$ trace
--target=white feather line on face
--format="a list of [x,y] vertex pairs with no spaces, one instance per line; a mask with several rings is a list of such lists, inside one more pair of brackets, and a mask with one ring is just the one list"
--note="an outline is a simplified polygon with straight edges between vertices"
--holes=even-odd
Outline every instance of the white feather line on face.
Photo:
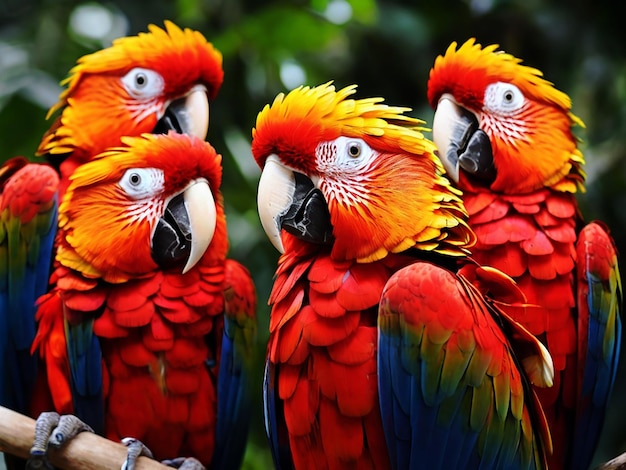
[[480,124],[480,128],[489,135],[496,135],[508,145],[515,145],[515,141],[525,140],[529,142],[527,122],[523,117],[525,112],[530,108],[530,103],[519,88],[511,83],[503,82],[496,82],[487,86],[484,97],[484,101],[483,112],[479,115]]
[[369,200],[371,176],[371,169],[378,155],[363,139],[341,136],[331,141],[320,143],[316,149],[316,166],[320,174],[319,181],[313,181],[322,192],[327,200],[333,199],[345,206],[351,206],[364,203]]

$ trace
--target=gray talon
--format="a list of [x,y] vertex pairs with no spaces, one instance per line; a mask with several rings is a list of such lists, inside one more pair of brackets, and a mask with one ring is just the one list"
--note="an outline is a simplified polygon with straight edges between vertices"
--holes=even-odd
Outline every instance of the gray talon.
[[58,424],[61,416],[55,412],[44,412],[38,417],[35,424],[35,436],[33,444],[30,451],[31,456],[43,456],[47,451],[49,438],[54,429]]
[[178,457],[174,459],[161,461],[162,464],[171,467],[176,468],[180,470],[207,470],[197,459],[193,458]]
[[89,432],[94,433],[93,429],[74,415],[62,415],[59,419],[58,424],[49,439],[48,444],[56,448],[62,446],[66,441],[70,440],[78,434],[82,432]]
[[[154,460],[152,452],[138,439],[128,437],[122,439],[122,443],[127,447],[127,457],[120,470],[134,470],[138,458],[142,455]],[[173,459],[161,461],[161,464],[181,470],[207,470],[197,459],[193,458],[178,457]]]
[[122,439],[122,443],[127,447],[127,457],[120,470],[134,470],[138,457],[142,455],[147,457],[151,459],[154,459],[152,452],[140,441],[137,439],[127,437]]
[[27,462],[26,469],[31,470],[53,469],[54,467],[48,462],[47,455],[47,451],[50,446],[58,448],[71,439],[79,433],[84,431],[93,432],[91,428],[74,415],[65,415],[61,416],[55,412],[45,412],[40,414],[35,423],[35,437],[30,452],[30,457]]

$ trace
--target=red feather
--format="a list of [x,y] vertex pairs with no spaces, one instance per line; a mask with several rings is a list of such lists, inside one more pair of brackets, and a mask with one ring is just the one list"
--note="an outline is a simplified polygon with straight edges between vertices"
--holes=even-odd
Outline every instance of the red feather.
[[314,309],[310,305],[306,305],[300,310],[298,320],[302,329],[302,336],[308,343],[314,346],[329,346],[345,339],[353,333],[359,325],[360,317],[360,312],[347,312],[344,316],[336,318],[329,318],[320,316],[316,314]]
[[361,326],[355,330],[355,332],[344,341],[328,347],[328,353],[332,360],[341,363],[350,365],[362,363],[366,361],[374,359],[376,351],[377,333],[375,329]]
[[546,198],[545,202],[548,212],[556,217],[563,219],[571,219],[576,217],[577,215],[576,205],[572,201],[572,195],[568,194],[550,193]]

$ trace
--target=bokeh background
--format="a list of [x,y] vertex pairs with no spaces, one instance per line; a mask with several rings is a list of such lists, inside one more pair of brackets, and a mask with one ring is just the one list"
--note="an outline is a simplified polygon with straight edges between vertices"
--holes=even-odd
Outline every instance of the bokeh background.
[[[359,97],[384,96],[389,104],[413,107],[412,114],[430,123],[433,113],[426,103],[426,83],[432,62],[453,41],[462,42],[473,36],[482,44],[495,43],[543,72],[546,77],[573,98],[573,110],[587,125],[577,131],[587,160],[588,190],[578,198],[586,219],[603,219],[611,228],[621,254],[626,252],[626,30],[624,23],[626,3],[616,0],[450,0],[436,1],[312,0],[289,1],[225,0],[114,0],[95,2],[72,0],[0,0],[0,162],[16,154],[31,157],[50,122],[45,120],[46,111],[58,99],[60,83],[79,56],[109,45],[114,38],[146,31],[148,23],[163,25],[164,18],[201,31],[224,54],[225,82],[212,107],[209,139],[224,156],[224,184],[232,256],[246,264],[255,278],[259,300],[259,358],[263,355],[267,338],[268,308],[266,304],[278,255],[262,232],[256,210],[256,188],[259,172],[250,153],[250,134],[258,111],[278,93],[302,84],[316,85],[333,79],[339,88],[357,82]],[[626,366],[623,361],[596,461],[600,463],[626,450]],[[259,359],[258,406],[252,416],[253,429],[244,464],[247,469],[271,469],[271,460],[263,432],[261,404],[261,364]]]

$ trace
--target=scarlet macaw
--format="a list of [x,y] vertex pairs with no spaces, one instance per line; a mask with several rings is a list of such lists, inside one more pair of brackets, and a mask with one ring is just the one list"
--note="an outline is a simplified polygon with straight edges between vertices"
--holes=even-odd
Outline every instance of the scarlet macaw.
[[[142,441],[160,459],[187,456],[218,468],[236,468],[243,458],[249,413],[251,353],[255,334],[255,292],[249,273],[237,262],[226,259],[227,244],[226,223],[219,189],[221,181],[221,158],[209,144],[193,137],[174,134],[121,138],[125,146],[107,151],[75,170],[60,206],[55,268],[51,278],[52,290],[41,298],[37,315],[39,329],[33,346],[45,365],[47,391],[57,412],[93,419],[108,438],[118,440],[129,435]],[[34,401],[44,410],[50,408],[40,386]],[[32,448],[35,457],[45,450],[45,445]]]
[[166,133],[170,130],[192,135],[205,139],[209,122],[209,100],[215,97],[223,81],[222,55],[199,31],[180,28],[166,19],[164,29],[150,24],[148,33],[116,39],[111,46],[80,58],[63,83],[66,87],[58,103],[49,110],[48,117],[57,116],[51,127],[41,140],[37,153],[48,157],[51,162],[60,167],[62,178],[62,193],[75,167],[107,149],[120,144],[120,137],[128,135],[135,136],[145,133]]
[[[221,194],[221,158],[210,145],[200,139],[171,132],[167,135],[150,135],[122,138],[123,146],[106,151],[74,170],[59,210],[56,256],[50,291],[39,299],[37,317],[38,329],[33,348],[44,364],[33,402],[41,411],[52,409],[64,415],[74,413],[110,439],[117,440],[130,436],[144,442],[160,460],[188,456],[214,468],[236,468],[242,461],[246,441],[250,394],[249,371],[255,331],[255,290],[246,268],[226,257],[228,243]],[[51,442],[59,446],[72,436],[58,430],[51,433]],[[48,443],[37,441],[31,452],[35,459],[43,457]],[[20,199],[4,200],[14,193],[3,192],[3,204],[18,206]],[[59,418],[49,414],[51,428],[56,425]]]
[[389,468],[540,468],[550,442],[528,380],[550,385],[551,365],[549,357],[533,336],[498,314],[497,305],[482,296],[474,283],[520,300],[509,278],[495,271],[468,264],[457,273],[457,260],[463,260],[475,237],[467,225],[459,192],[451,187],[430,143],[419,130],[420,121],[404,114],[407,108],[386,106],[380,98],[352,100],[356,85],[336,91],[332,84],[301,88],[279,95],[258,114],[251,150],[262,171],[258,192],[259,215],[266,233],[281,255],[269,301],[272,307],[264,389],[266,429],[277,467],[302,469]]
[[428,99],[435,110],[433,133],[444,166],[463,192],[470,224],[479,238],[471,253],[479,263],[496,267],[513,277],[525,294],[531,307],[506,309],[508,313],[544,342],[553,358],[556,371],[554,387],[537,391],[547,417],[554,441],[554,453],[550,460],[550,468],[589,468],[599,436],[616,373],[621,339],[621,309],[622,291],[615,246],[605,226],[600,221],[584,225],[575,197],[576,191],[584,189],[584,160],[572,128],[583,123],[571,111],[571,99],[543,78],[541,71],[521,64],[521,60],[497,49],[497,45],[482,47],[471,39],[459,47],[454,43],[435,62],[428,82]]

